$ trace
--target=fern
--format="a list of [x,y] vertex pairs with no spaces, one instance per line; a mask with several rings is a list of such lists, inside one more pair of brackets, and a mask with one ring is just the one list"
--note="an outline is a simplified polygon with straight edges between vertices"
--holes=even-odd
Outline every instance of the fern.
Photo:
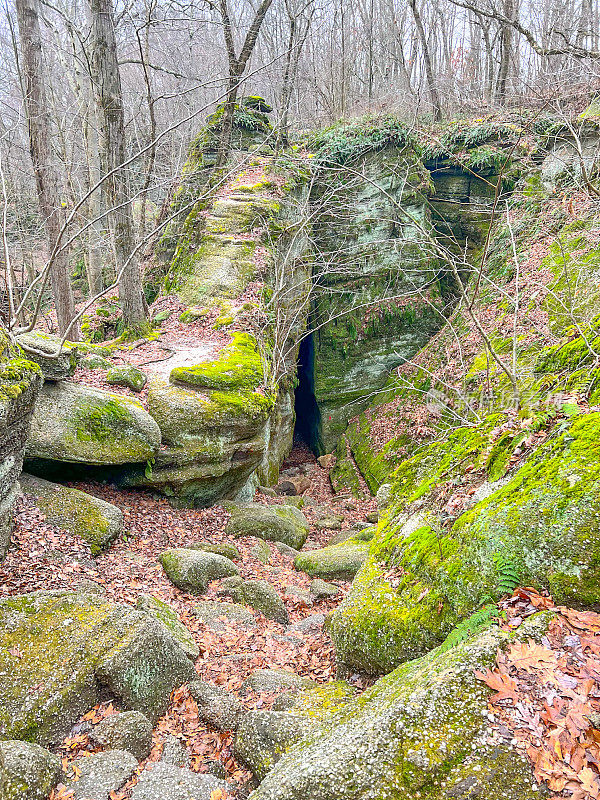
[[496,553],[494,556],[497,572],[497,589],[502,594],[511,594],[520,582],[520,573],[518,565],[508,556],[502,553]]
[[476,611],[469,617],[458,624],[450,633],[446,638],[440,647],[440,652],[445,652],[450,649],[461,643],[475,634],[480,632],[491,625],[496,619],[500,617],[500,613],[496,605],[490,604],[484,606]]

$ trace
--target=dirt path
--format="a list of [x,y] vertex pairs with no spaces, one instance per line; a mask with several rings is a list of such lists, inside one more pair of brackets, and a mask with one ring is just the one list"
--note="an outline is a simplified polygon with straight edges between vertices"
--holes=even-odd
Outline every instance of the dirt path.
[[[44,589],[100,588],[110,600],[135,604],[140,593],[150,594],[169,603],[193,635],[201,651],[195,667],[200,678],[237,694],[246,708],[270,708],[275,695],[251,693],[243,697],[238,694],[243,681],[259,668],[284,668],[322,683],[335,677],[334,649],[322,627],[297,635],[287,635],[285,627],[257,614],[257,628],[248,629],[232,624],[220,632],[208,627],[194,615],[194,605],[200,600],[217,600],[218,581],[213,583],[202,597],[180,591],[167,578],[156,557],[165,549],[205,541],[220,543],[234,540],[223,533],[229,514],[220,506],[199,510],[173,509],[166,500],[143,492],[121,491],[103,485],[78,483],[73,485],[122,508],[126,531],[103,556],[93,559],[84,541],[44,522],[44,518],[29,500],[21,499],[12,549],[0,567],[0,596]],[[223,764],[228,779],[240,784],[245,782],[250,774],[233,761],[231,734],[211,730],[198,719],[196,704],[185,687],[175,692],[169,709],[154,729],[154,749],[146,762],[159,760],[165,739],[174,734],[190,753],[192,770],[206,773],[217,759]],[[241,558],[237,561],[242,577],[264,579],[274,586],[285,602],[292,624],[314,614],[326,615],[342,600],[350,584],[336,580],[340,592],[335,598],[307,603],[294,594],[294,590],[307,590],[311,579],[305,574],[294,570],[292,559],[271,546],[271,559],[266,566],[251,553],[257,539],[235,539]],[[312,481],[303,510],[312,526],[307,548],[325,545],[333,532],[318,532],[313,523],[326,506],[344,517],[343,530],[365,520],[365,515],[374,508],[373,502],[334,496],[326,471],[320,468],[309,450],[296,448],[283,468],[302,468]],[[93,749],[81,726],[76,726],[59,751],[67,761]],[[96,722],[114,710],[108,703],[91,711],[86,719]],[[255,499],[266,504],[283,502],[284,498],[259,496]],[[127,799],[130,784],[112,800]],[[356,675],[353,681],[361,687],[361,679]]]

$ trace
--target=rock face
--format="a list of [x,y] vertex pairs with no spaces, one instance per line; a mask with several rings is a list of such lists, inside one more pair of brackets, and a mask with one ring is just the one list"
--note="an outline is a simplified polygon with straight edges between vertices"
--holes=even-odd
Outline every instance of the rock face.
[[236,731],[244,709],[236,697],[226,692],[222,687],[216,686],[197,680],[189,684],[190,692],[196,701],[198,708],[198,716],[205,722],[220,731]]
[[[439,310],[447,287],[438,281],[438,264],[431,242],[434,232],[427,200],[430,178],[422,164],[407,129],[390,118],[388,143],[380,133],[369,148],[369,125],[363,121],[338,126],[320,137],[315,156],[324,164],[311,195],[317,256],[315,267],[319,288],[312,312],[316,325],[323,325],[315,336],[312,352],[307,354],[314,377],[313,391],[319,411],[313,433],[313,445],[323,452],[333,451],[349,420],[364,408],[372,394],[383,387],[391,369],[416,353],[443,323]],[[347,153],[336,150],[338,139],[348,142]],[[385,301],[390,297],[407,297],[409,302]],[[429,298],[429,305],[419,295],[420,291]],[[360,140],[352,153],[352,141]],[[372,301],[379,303],[374,311]]]
[[314,550],[299,553],[294,560],[294,568],[307,573],[312,577],[327,579],[344,579],[348,580],[353,578],[366,560],[370,546],[368,542],[350,538],[341,543]]
[[181,548],[164,551],[159,558],[160,562],[170,580],[176,585],[183,590],[201,593],[205,592],[210,581],[225,577],[238,575],[239,571],[235,564],[226,557],[213,553],[203,551]]
[[66,381],[57,383],[46,383],[41,390],[36,404],[26,451],[27,458],[101,465],[116,465],[147,461],[154,457],[160,445],[160,431],[158,425],[136,400]]
[[[491,737],[486,716],[489,689],[475,678],[474,671],[494,665],[498,646],[506,643],[505,635],[493,628],[447,651],[437,650],[420,659],[407,663],[379,681],[359,698],[346,703],[333,713],[313,707],[314,728],[277,762],[253,794],[250,800],[295,800],[300,797],[315,800],[366,800],[370,797],[439,800],[480,797],[489,800],[535,800],[543,796],[535,785],[529,763],[506,743]],[[527,622],[518,635],[537,637],[547,629],[548,619],[537,616]],[[265,758],[269,764],[269,748],[265,747]]]
[[21,490],[35,499],[38,507],[46,517],[47,521],[78,535],[90,544],[92,554],[96,555],[106,549],[123,530],[123,513],[116,506],[78,490],[65,487],[24,473],[20,479]]
[[59,758],[40,746],[32,743],[21,741],[0,741],[0,772],[4,772],[4,788],[0,779],[0,788],[3,788],[2,800],[46,800],[51,791],[58,784],[62,771],[62,766]]
[[122,701],[125,707],[140,711],[153,721],[166,709],[171,691],[196,675],[193,667],[177,643],[153,617],[124,605],[114,604],[98,596],[63,591],[26,594],[0,600],[0,735],[4,738],[21,738],[46,744],[62,738],[81,714],[100,701],[103,686]]
[[309,531],[309,526],[305,516],[300,510],[288,505],[276,506],[266,506],[256,503],[250,503],[243,505],[231,507],[231,518],[227,524],[225,532],[236,537],[247,536],[254,536],[269,541],[281,542],[296,549],[300,549],[306,541]]
[[[557,426],[552,437],[532,452],[515,474],[483,485],[484,490],[473,495],[472,502],[439,536],[441,509],[433,498],[440,482],[461,479],[467,464],[479,464],[497,479],[502,476],[519,439],[509,435],[502,449],[490,452],[490,438],[497,416],[477,428],[459,428],[402,464],[394,474],[390,502],[370,548],[369,557],[354,581],[351,591],[333,615],[331,633],[340,660],[353,668],[385,673],[406,660],[426,652],[442,641],[452,628],[489,598],[498,598],[517,583],[548,590],[559,604],[595,607],[600,598],[600,576],[597,556],[600,546],[600,531],[596,510],[600,496],[600,445],[597,434],[600,424],[600,413],[581,414]],[[387,577],[391,565],[401,569],[400,581],[392,585]]]
[[19,491],[18,479],[22,468],[24,447],[28,434],[35,400],[42,381],[41,372],[37,365],[25,359],[19,348],[11,344],[0,327],[0,559],[4,558],[9,542],[13,524],[13,506]]

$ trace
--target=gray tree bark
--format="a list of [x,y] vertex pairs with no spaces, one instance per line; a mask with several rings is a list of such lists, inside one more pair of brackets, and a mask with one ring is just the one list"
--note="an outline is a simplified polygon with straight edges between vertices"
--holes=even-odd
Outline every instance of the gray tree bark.
[[130,328],[145,321],[147,316],[146,304],[143,295],[138,257],[134,255],[135,243],[133,213],[130,198],[127,172],[121,166],[125,160],[125,142],[124,111],[111,0],[90,0],[91,28],[91,69],[99,121],[103,167],[106,174],[114,172],[105,182],[109,224],[113,243],[116,269],[119,280],[119,296],[125,325]]
[[[51,143],[51,122],[45,90],[45,78],[38,8],[38,0],[16,0],[23,75],[24,99],[27,116],[30,152],[36,179],[37,194],[41,213],[43,217],[49,253],[52,254],[60,236],[64,221],[64,214],[61,207],[60,188],[61,184],[54,160]],[[59,330],[63,335],[75,315],[75,305],[69,277],[69,251],[59,249],[54,256],[50,270],[51,285]],[[69,334],[72,340],[79,340],[79,329],[74,325]]]

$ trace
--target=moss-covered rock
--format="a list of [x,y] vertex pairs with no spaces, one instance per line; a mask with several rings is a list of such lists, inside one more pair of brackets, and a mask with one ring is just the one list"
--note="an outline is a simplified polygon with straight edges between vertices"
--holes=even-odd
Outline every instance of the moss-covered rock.
[[77,345],[67,341],[61,346],[61,337],[34,330],[20,335],[16,340],[25,352],[28,359],[39,365],[45,380],[64,380],[72,376],[77,368],[78,356]]
[[234,625],[239,625],[245,628],[253,628],[257,626],[257,622],[254,614],[242,605],[235,603],[208,601],[197,603],[194,607],[194,614],[200,618],[206,626],[215,630],[224,630],[227,624]]
[[247,333],[236,332],[232,336],[232,342],[219,353],[219,357],[214,361],[201,363],[196,365],[173,368],[169,377],[172,382],[185,384],[201,389],[206,389],[226,391],[254,391],[265,382],[265,366],[255,339]]
[[112,385],[123,386],[137,392],[141,392],[144,388],[147,382],[147,377],[142,371],[130,365],[112,367],[107,371],[106,378],[106,383]]
[[235,537],[254,536],[269,541],[282,542],[291,547],[298,549],[303,546],[307,538],[309,531],[308,521],[300,510],[288,505],[277,505],[265,506],[258,503],[251,503],[242,505],[234,505],[230,507],[231,517],[224,532]]
[[241,763],[250,769],[258,780],[262,780],[269,772],[290,746],[299,741],[307,730],[312,726],[310,721],[302,717],[289,714],[285,712],[267,711],[250,711],[242,719],[238,727],[234,747],[234,757]]
[[36,504],[45,516],[47,521],[78,535],[89,543],[93,555],[97,555],[108,547],[123,530],[123,513],[114,505],[78,490],[70,488],[23,473],[20,479],[21,488],[24,493],[35,498]]
[[197,549],[218,554],[234,561],[240,558],[240,553],[236,545],[230,542],[213,543],[211,542],[196,542],[189,545],[189,549]]
[[33,458],[101,465],[122,464],[146,461],[154,457],[160,445],[160,431],[157,424],[138,402],[130,398],[70,382],[45,383],[37,400],[26,451],[26,458]]
[[170,606],[169,604],[150,595],[141,594],[138,597],[136,608],[155,617],[167,630],[170,634],[178,643],[186,655],[194,662],[199,656],[199,648],[189,630],[182,624],[174,610]]
[[495,484],[491,483],[454,522],[444,523],[434,497],[438,486],[483,463],[493,470],[497,461],[487,445],[491,421],[475,428],[460,429],[399,467],[392,483],[390,507],[385,511],[369,555],[350,592],[334,614],[330,630],[341,662],[374,672],[387,672],[403,661],[428,651],[443,639],[455,625],[491,598],[496,599],[519,583],[549,590],[558,602],[593,607],[600,599],[600,534],[597,511],[600,500],[600,448],[597,437],[600,415],[593,413],[576,416],[557,425],[548,440],[529,456],[519,470]]
[[211,552],[182,548],[166,550],[158,557],[169,579],[182,590],[201,593],[205,592],[210,581],[226,577],[239,575],[239,571],[235,564],[226,557]]
[[38,745],[26,741],[0,741],[0,749],[4,782],[2,800],[46,800],[53,788],[58,784],[62,771],[62,766],[59,757]]
[[349,580],[353,578],[359,570],[366,559],[369,551],[369,543],[354,538],[350,538],[341,543],[300,553],[294,560],[294,566],[297,570],[304,571],[312,577],[317,577],[327,579],[342,579]]
[[[475,677],[475,671],[491,667],[495,662],[497,648],[506,644],[508,636],[494,627],[449,650],[442,648],[398,668],[356,699],[346,703],[332,713],[317,712],[313,728],[278,761],[251,797],[255,800],[293,800],[309,797],[313,800],[365,800],[401,797],[406,800],[447,800],[458,797],[480,797],[489,800],[536,800],[545,794],[536,787],[529,763],[503,740],[492,735],[487,718],[487,701],[491,691]],[[547,630],[548,617],[530,619],[517,634],[519,638],[538,637]]]
[[22,350],[12,342],[0,326],[0,560],[4,557],[9,542],[14,520],[13,509],[19,490],[18,480],[22,467],[24,450],[36,397],[42,382],[41,370],[38,365],[24,358]]
[[124,750],[130,753],[139,761],[147,758],[151,751],[153,742],[152,731],[152,725],[146,716],[137,711],[122,711],[118,713],[110,715],[94,725],[90,735],[93,742],[105,749],[111,749]]
[[106,691],[119,698],[125,707],[140,711],[154,721],[166,710],[171,690],[195,676],[194,668],[177,643],[153,617],[125,605],[115,604],[101,597],[65,591],[53,591],[20,595],[0,600],[0,736],[47,744],[61,739],[81,714],[100,701]]
[[284,603],[274,587],[263,580],[244,580],[239,577],[232,577],[223,581],[219,589],[219,594],[231,597],[235,603],[242,603],[248,605],[261,613],[268,618],[285,625],[289,624],[289,616]]

